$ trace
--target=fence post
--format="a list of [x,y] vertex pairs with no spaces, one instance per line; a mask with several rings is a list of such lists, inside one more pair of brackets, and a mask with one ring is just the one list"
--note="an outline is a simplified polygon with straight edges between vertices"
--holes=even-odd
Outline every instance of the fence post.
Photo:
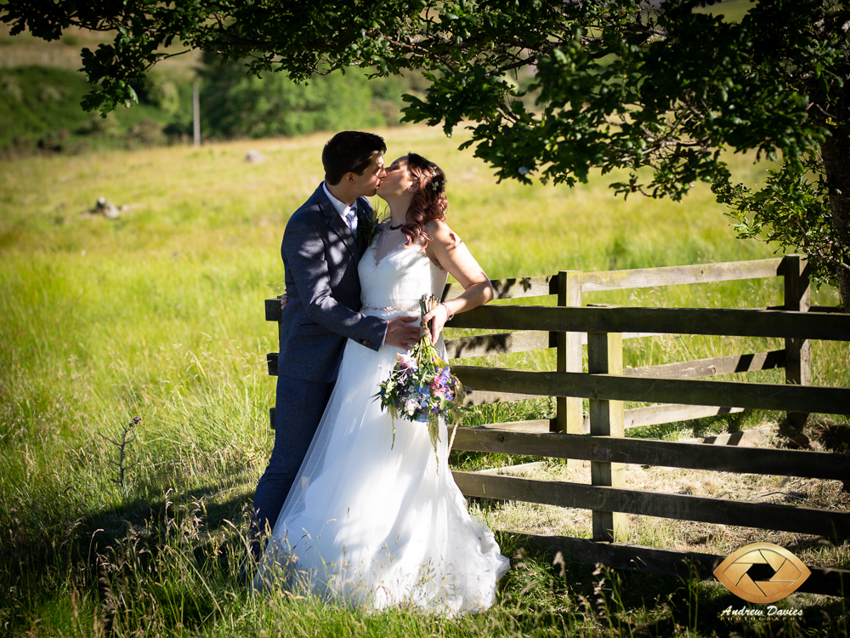
[[[588,373],[595,373],[621,375],[623,370],[622,334],[618,333],[588,333]],[[623,401],[591,399],[589,403],[589,415],[591,436],[624,437],[624,414]],[[596,541],[614,542],[618,537],[622,538],[627,531],[626,515],[621,512],[600,511],[594,510],[592,516],[592,538]],[[624,487],[624,476],[625,470],[624,463],[591,462],[591,485],[610,486],[620,488]]]
[[[573,332],[557,332],[556,336],[557,358],[557,372],[583,372],[581,333]],[[553,430],[564,433],[583,434],[583,421],[582,398],[578,397],[556,397],[556,417]],[[582,307],[582,271],[560,271],[558,278],[558,306]],[[568,463],[577,463],[576,460]]]
[[[807,259],[803,256],[795,254],[785,256],[783,263],[784,287],[784,309],[794,311],[807,312],[810,307],[810,292]],[[811,346],[809,340],[786,338],[785,343],[785,379],[787,384],[804,385],[811,385]],[[809,413],[797,412],[787,412],[787,425],[791,428],[800,428],[805,425]]]

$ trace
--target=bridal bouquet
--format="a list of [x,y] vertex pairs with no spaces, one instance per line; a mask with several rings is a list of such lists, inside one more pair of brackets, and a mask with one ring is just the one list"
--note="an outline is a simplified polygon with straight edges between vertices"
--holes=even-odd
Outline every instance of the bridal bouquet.
[[[408,354],[397,354],[397,361],[389,377],[379,385],[379,392],[374,396],[381,401],[381,408],[388,410],[393,419],[393,445],[395,437],[395,419],[401,417],[414,422],[421,422],[427,424],[431,441],[435,451],[439,436],[439,417],[445,418],[461,409],[467,390],[452,372],[446,361],[441,358],[430,339],[430,331],[423,325],[422,334],[419,341]],[[432,295],[419,301],[422,316],[438,304]]]

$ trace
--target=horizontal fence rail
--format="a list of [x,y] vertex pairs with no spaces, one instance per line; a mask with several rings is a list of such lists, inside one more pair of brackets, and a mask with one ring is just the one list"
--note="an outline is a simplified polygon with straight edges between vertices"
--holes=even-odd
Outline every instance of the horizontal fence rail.
[[845,415],[850,415],[850,389],[808,386],[798,386],[758,383],[631,377],[603,374],[560,372],[544,372],[465,366],[454,366],[452,370],[464,384],[476,389],[503,392],[515,392],[527,395],[576,397],[607,400],[630,400],[650,402],[736,407],[755,409],[791,411],[811,411],[815,405],[818,412]]
[[590,272],[582,274],[582,291],[593,292],[677,285],[688,285],[754,279],[772,278],[785,275],[785,262],[784,257],[744,262],[730,262],[627,270]]
[[[554,554],[558,552],[589,565],[602,564],[613,569],[639,571],[674,576],[686,579],[695,575],[700,579],[709,580],[714,578],[713,572],[727,556],[614,543],[600,543],[586,539],[518,533],[517,536],[530,546]],[[837,569],[809,567],[811,574],[797,591],[807,593],[835,596],[843,593],[850,579],[850,571]]]
[[[512,299],[553,295],[558,293],[558,284],[559,278],[556,276],[530,277],[513,278],[498,280],[491,280],[496,299]],[[455,298],[465,291],[459,283],[448,283],[444,290],[443,299],[448,300]]]
[[686,495],[677,495],[615,488],[606,486],[547,481],[455,471],[453,475],[462,492],[467,496],[503,500],[512,500],[607,512],[618,512],[666,518],[822,535],[838,539],[850,537],[850,514],[817,509],[760,503],[752,503]]
[[538,433],[503,431],[493,428],[458,427],[454,435],[453,449],[459,450],[583,460],[598,462],[611,462],[739,473],[793,476],[850,481],[850,455],[820,452],[696,445],[687,443],[641,439],[576,435],[557,433]]
[[[582,292],[594,292],[669,286],[700,284],[779,277],[784,276],[787,271],[784,258],[769,259],[738,262],[729,262],[627,270],[582,272]],[[523,277],[492,281],[497,299],[544,296],[558,294],[559,276]],[[451,299],[463,294],[463,287],[456,283],[447,284],[444,298]]]
[[676,363],[658,365],[649,367],[623,369],[624,376],[654,377],[697,378],[736,373],[772,369],[783,367],[786,357],[785,351],[779,350],[767,352],[741,355],[733,355]]
[[648,333],[793,338],[850,341],[850,315],[830,313],[806,313],[772,310],[744,310],[608,307],[483,306],[457,316],[452,320],[451,327],[489,329],[564,331],[595,333],[643,332]]

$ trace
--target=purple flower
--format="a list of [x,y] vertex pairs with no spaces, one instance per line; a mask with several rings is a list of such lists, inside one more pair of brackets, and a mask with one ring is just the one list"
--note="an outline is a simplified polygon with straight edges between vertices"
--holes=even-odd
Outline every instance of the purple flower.
[[398,353],[396,356],[397,360],[396,369],[403,371],[408,373],[417,369],[417,364],[415,359],[409,355],[402,353]]

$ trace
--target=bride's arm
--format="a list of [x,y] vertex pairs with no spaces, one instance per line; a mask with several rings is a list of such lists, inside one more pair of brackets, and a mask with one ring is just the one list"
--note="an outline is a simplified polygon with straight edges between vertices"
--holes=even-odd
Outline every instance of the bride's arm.
[[442,303],[427,313],[423,318],[423,322],[432,321],[431,330],[432,342],[436,342],[445,324],[452,315],[467,311],[493,300],[494,292],[489,279],[461,239],[442,221],[432,221],[425,226],[430,238],[426,250],[429,257],[452,275],[464,289],[464,293],[454,299]]

